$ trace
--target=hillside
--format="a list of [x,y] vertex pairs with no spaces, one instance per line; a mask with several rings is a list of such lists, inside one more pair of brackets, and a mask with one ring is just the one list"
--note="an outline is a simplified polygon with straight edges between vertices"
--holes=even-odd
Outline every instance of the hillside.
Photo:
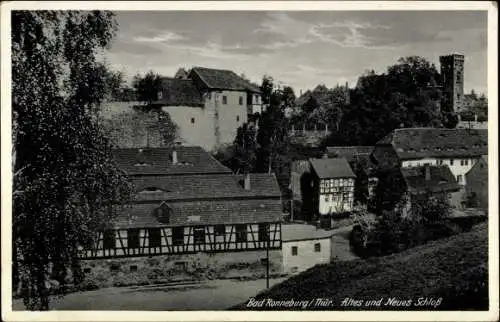
[[[314,267],[281,283],[258,295],[255,299],[267,301],[289,300],[314,302],[318,298],[330,300],[327,307],[308,305],[307,310],[357,310],[375,309],[384,310],[396,309],[415,310],[488,310],[488,277],[487,266],[488,250],[487,243],[488,239],[487,224],[485,223],[477,226],[470,232],[422,245],[404,252],[383,257],[320,265]],[[440,305],[433,307],[436,302],[423,306],[415,306],[419,298],[436,299],[443,297]],[[340,303],[347,298],[358,301],[363,300],[363,305],[358,306],[352,305],[344,306]],[[383,305],[391,298],[398,300],[412,300],[411,306],[397,306],[408,302],[392,302],[392,305]],[[380,300],[382,298],[382,306],[366,307],[366,300]],[[268,307],[266,304],[252,308],[260,310],[276,310],[280,307]],[[244,303],[234,309],[253,309]],[[299,307],[282,307],[283,310],[302,309]]]

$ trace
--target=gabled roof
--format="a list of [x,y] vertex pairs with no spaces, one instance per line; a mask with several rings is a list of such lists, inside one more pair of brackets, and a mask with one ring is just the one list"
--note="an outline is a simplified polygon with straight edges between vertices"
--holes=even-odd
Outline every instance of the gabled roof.
[[119,149],[113,150],[112,154],[119,167],[129,175],[174,175],[218,173],[231,173],[231,170],[220,163],[209,153],[197,146],[176,146],[178,163],[176,165],[172,164],[172,154],[173,148],[147,148],[139,149],[135,148]]
[[[142,201],[149,200],[203,200],[227,198],[280,198],[281,194],[276,178],[273,174],[261,173],[252,173],[250,176],[250,190],[245,190],[243,183],[243,175],[222,174],[185,175],[179,176],[156,176],[133,178],[132,182],[136,188],[136,192],[144,191],[137,196],[136,200]],[[145,191],[146,188],[154,188],[158,191]]]
[[319,178],[355,178],[354,174],[346,159],[342,158],[324,158],[320,159],[309,159],[313,169]]
[[204,105],[202,94],[198,89],[192,79],[184,79],[163,77],[161,80],[162,91],[162,99],[153,102],[153,104],[158,104],[168,106],[188,106],[203,107]]
[[467,157],[484,155],[488,153],[488,143],[487,130],[473,129],[454,129],[432,128],[401,128],[393,131],[375,145],[392,145],[399,158],[403,160],[427,157]]
[[298,106],[302,106],[306,104],[312,97],[312,94],[310,90],[308,90],[300,96],[295,100],[295,105]]
[[154,212],[161,204],[160,202],[154,203],[138,203],[124,209],[120,215],[113,222],[116,229],[123,228],[141,228],[167,226],[184,226],[228,224],[239,224],[279,222],[282,217],[281,201],[277,199],[233,200],[167,202],[168,207],[171,211],[170,222],[167,224],[161,222],[154,216]]
[[199,79],[202,83],[203,87],[210,89],[217,90],[228,90],[247,91],[251,92],[260,93],[260,89],[254,85],[242,78],[232,71],[228,70],[215,69],[200,67],[195,67],[191,69],[190,75],[194,74],[197,75]]
[[312,240],[324,239],[331,238],[334,232],[321,229],[318,229],[316,226],[304,224],[283,224],[281,227],[281,237],[283,242],[297,241]]
[[344,158],[349,162],[353,162],[357,157],[365,159],[369,159],[370,156],[375,146],[332,146],[326,148],[329,157],[340,157]]
[[[407,168],[401,168],[401,172],[407,184],[409,193],[421,194],[428,191],[433,192],[445,192],[458,191],[460,187],[451,171],[447,165],[435,166],[437,165],[426,165]],[[426,179],[426,166],[430,172],[430,178]]]

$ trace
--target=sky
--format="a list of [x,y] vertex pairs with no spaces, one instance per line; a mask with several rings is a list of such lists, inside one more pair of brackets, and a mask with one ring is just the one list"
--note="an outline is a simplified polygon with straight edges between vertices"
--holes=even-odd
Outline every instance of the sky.
[[292,86],[296,94],[321,84],[331,87],[348,82],[350,87],[354,87],[359,76],[368,70],[383,73],[401,57],[417,55],[425,58],[439,67],[439,56],[454,53],[465,54],[464,88],[467,93],[472,89],[481,93],[487,93],[487,11],[263,11],[116,11],[119,29],[113,44],[106,56],[111,67],[124,73],[129,80],[136,74],[151,70],[163,76],[173,76],[180,67],[188,69],[195,66],[234,70],[260,85],[263,75],[272,76],[277,84]]

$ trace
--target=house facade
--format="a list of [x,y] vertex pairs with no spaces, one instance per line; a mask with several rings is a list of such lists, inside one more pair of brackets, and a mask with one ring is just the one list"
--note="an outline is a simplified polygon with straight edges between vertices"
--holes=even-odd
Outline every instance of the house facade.
[[402,175],[406,184],[406,192],[405,196],[409,207],[411,207],[412,202],[418,200],[425,200],[431,196],[445,200],[448,200],[452,207],[459,207],[462,201],[459,193],[460,189],[460,186],[451,172],[449,167],[445,165],[431,165],[427,164],[413,167],[401,168]]
[[101,230],[96,236],[94,244],[87,249],[81,249],[81,258],[92,259],[201,253],[228,253],[244,251],[254,251],[266,249],[281,250],[281,197],[276,178],[270,174],[251,174],[244,176],[235,175],[200,147],[175,147],[177,148],[123,149],[114,151],[115,158],[120,166],[128,175],[135,189],[136,195],[134,200],[121,211],[110,227]]
[[152,103],[171,115],[172,120],[178,125],[180,139],[186,145],[201,146],[208,151],[214,150],[223,145],[233,142],[238,127],[247,122],[248,116],[262,111],[262,100],[259,88],[245,80],[230,70],[224,70],[195,67],[188,71],[180,69],[174,78],[163,78],[161,89],[158,94],[158,100]]
[[395,130],[378,142],[375,146],[372,155],[376,165],[383,168],[388,167],[398,167],[405,168],[418,166],[427,164],[432,165],[447,165],[456,179],[459,185],[464,186],[467,184],[465,175],[483,155],[488,154],[488,143],[487,130],[471,129],[414,128],[403,128]]
[[466,191],[470,206],[479,208],[487,210],[489,202],[488,189],[488,160],[486,155],[480,158],[474,165],[469,172],[466,173],[466,178],[467,182]]
[[315,213],[321,215],[327,215],[348,212],[352,210],[354,203],[354,186],[355,176],[348,163],[344,158],[323,158],[321,159],[310,159],[312,171],[312,180],[313,204]]
[[319,264],[327,264],[331,262],[332,258],[332,233],[328,231],[309,225],[297,224],[287,224],[282,226],[282,238],[283,270],[287,273],[297,273],[305,270]]

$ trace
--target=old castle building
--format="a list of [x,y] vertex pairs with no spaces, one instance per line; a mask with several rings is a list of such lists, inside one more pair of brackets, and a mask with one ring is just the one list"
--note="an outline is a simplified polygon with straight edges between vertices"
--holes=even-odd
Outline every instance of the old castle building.
[[235,175],[200,147],[190,147],[181,146],[173,148],[119,149],[114,151],[114,157],[119,165],[127,174],[135,188],[136,198],[113,220],[112,225],[97,234],[94,245],[88,249],[82,249],[81,256],[85,259],[94,259],[199,253],[219,254],[268,249],[279,251],[281,247],[281,196],[277,180],[273,174],[250,174],[245,176]]
[[463,110],[464,104],[464,56],[459,54],[453,54],[445,56],[440,56],[441,74],[442,79],[443,97],[442,108],[448,111],[459,112]]
[[161,107],[164,111],[169,113],[173,121],[177,124],[180,138],[184,145],[200,146],[209,151],[215,150],[222,145],[233,142],[238,127],[247,122],[249,115],[262,112],[262,103],[260,89],[242,78],[232,71],[198,67],[194,67],[189,72],[181,68],[173,78],[162,78],[162,88],[158,93],[158,100],[152,103]]

